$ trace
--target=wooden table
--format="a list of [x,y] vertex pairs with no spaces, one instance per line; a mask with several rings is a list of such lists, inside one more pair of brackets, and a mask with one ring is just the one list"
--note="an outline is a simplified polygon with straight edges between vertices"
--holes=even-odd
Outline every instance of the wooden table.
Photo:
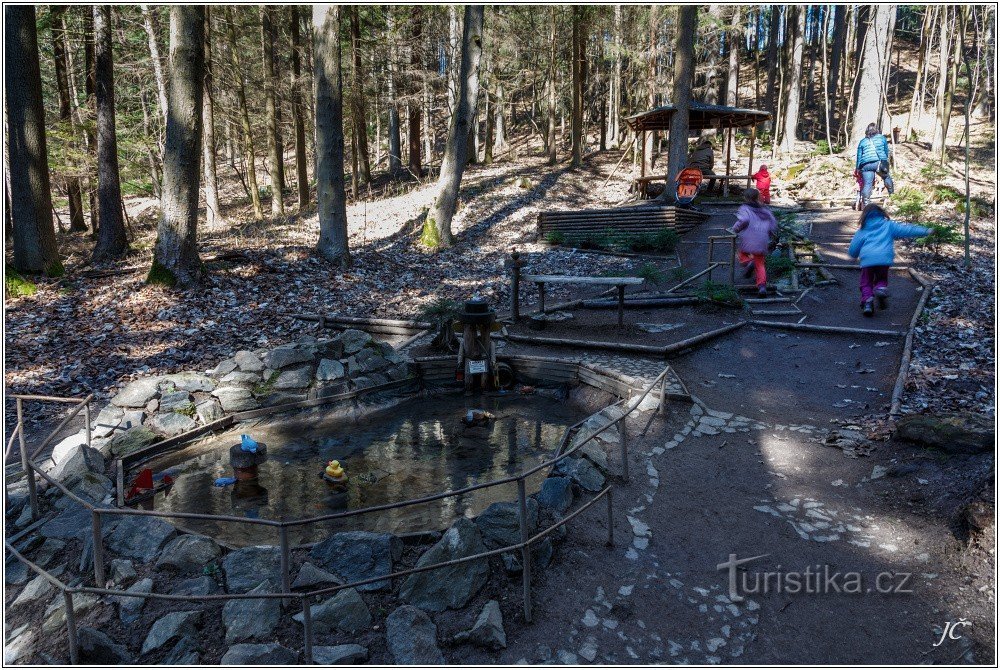
[[533,282],[538,286],[539,294],[539,302],[538,313],[545,313],[545,284],[583,284],[595,286],[615,286],[618,290],[618,324],[620,328],[624,326],[624,295],[626,286],[637,286],[643,284],[644,279],[637,277],[598,277],[551,275],[525,275],[523,280]]

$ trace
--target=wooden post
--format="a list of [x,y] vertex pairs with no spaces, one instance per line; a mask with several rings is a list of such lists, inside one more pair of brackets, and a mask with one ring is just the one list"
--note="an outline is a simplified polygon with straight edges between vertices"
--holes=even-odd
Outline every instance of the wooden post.
[[606,543],[608,547],[614,546],[614,535],[613,512],[613,503],[612,498],[613,488],[606,493],[607,503],[607,522],[608,538]]
[[624,482],[630,482],[629,474],[628,455],[626,418],[622,418],[618,425],[619,427],[621,447],[622,465],[622,474]]
[[[288,536],[288,531],[286,526],[279,526],[280,560],[280,565],[282,588],[283,592],[288,593],[291,591],[290,568],[290,550]],[[287,605],[287,599],[282,602]]]
[[731,252],[729,265],[730,267],[730,285],[735,286],[735,278],[736,256],[737,247],[736,243],[737,239],[735,235],[731,239]]
[[727,179],[724,180],[723,191],[723,196],[728,197],[729,189],[729,177],[731,173],[731,158],[732,150],[733,128],[729,126],[727,134],[726,165],[726,175]]
[[30,463],[24,434],[23,411],[23,403],[21,398],[16,398],[16,408],[19,444],[21,457],[22,468],[25,474],[27,481],[32,521],[37,520],[40,516],[34,472]]
[[709,262],[707,282],[712,282],[712,277],[713,271],[716,265],[717,265],[714,260],[714,248],[715,238],[710,237],[708,241],[709,248],[708,251],[708,264]]
[[753,161],[755,144],[756,134],[756,125],[753,125],[751,132],[750,147],[749,151],[748,176],[746,188],[751,188],[751,179],[749,175],[753,174]]
[[625,288],[624,284],[617,287],[618,291],[618,325],[619,329],[622,329],[624,325],[624,308]]
[[641,134],[641,143],[642,147],[641,151],[640,172],[640,177],[642,178],[646,176],[645,172],[646,162],[646,143],[645,141],[646,131],[642,129]]
[[[525,544],[521,547],[523,587],[523,600],[525,619],[527,623],[532,623],[531,590],[531,562],[530,547]],[[528,539],[527,513],[525,484],[524,479],[520,477],[517,481],[518,490],[520,535],[522,543],[527,543]]]
[[301,598],[303,610],[304,638],[304,650],[305,662],[308,666],[314,663],[313,654],[313,631],[311,610],[308,595]]
[[92,527],[93,557],[95,580],[95,584],[97,588],[105,588],[106,581],[105,572],[102,533],[102,519],[97,509],[92,510]]
[[519,307],[519,294],[520,272],[520,263],[519,261],[520,255],[517,251],[511,253],[511,308],[512,318],[515,323],[520,319]]
[[92,424],[91,417],[90,404],[89,402],[84,406],[85,422],[85,428],[86,442],[85,442],[88,447],[91,447],[92,433]]
[[70,657],[70,662],[73,666],[79,664],[79,653],[76,620],[72,596],[73,595],[64,589],[63,593],[65,612],[65,616]]
[[544,314],[545,310],[545,286],[543,282],[537,282],[539,297],[538,313]]

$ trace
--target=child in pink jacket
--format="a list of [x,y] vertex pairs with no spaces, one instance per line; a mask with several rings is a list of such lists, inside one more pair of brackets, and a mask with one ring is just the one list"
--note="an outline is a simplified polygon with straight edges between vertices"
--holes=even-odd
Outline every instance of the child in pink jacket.
[[760,295],[767,296],[767,282],[765,258],[769,250],[772,238],[777,239],[778,223],[768,207],[760,202],[760,193],[755,189],[751,188],[744,191],[745,204],[741,205],[736,215],[737,221],[731,230],[738,235],[737,260],[744,265],[746,278],[756,274],[756,283]]

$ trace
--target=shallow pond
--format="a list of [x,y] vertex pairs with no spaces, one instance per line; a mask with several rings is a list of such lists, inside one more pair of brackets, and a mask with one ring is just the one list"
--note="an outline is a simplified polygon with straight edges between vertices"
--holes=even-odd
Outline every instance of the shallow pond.
[[[157,459],[148,465],[157,473],[169,472],[176,482],[167,494],[157,494],[153,505],[157,510],[232,515],[249,518],[292,520],[404,501],[499,479],[524,470],[552,456],[566,428],[589,414],[581,404],[537,396],[474,397],[450,396],[414,399],[369,415],[357,422],[348,419],[324,420],[313,417],[238,429]],[[399,533],[444,529],[460,516],[475,516],[493,502],[516,500],[515,482],[427,503],[290,528],[289,538],[292,545],[319,540],[336,530],[366,530]],[[260,466],[258,482],[216,487],[215,479],[233,475],[227,451],[238,440],[239,431],[267,444],[268,460]],[[218,538],[231,545],[278,544],[278,529],[259,525],[184,519],[177,522],[186,529]],[[349,477],[346,490],[329,485],[320,475],[330,459],[340,460]],[[462,421],[468,409],[485,409],[497,417],[486,426],[468,428]],[[546,474],[543,470],[527,480],[529,494],[538,489]]]

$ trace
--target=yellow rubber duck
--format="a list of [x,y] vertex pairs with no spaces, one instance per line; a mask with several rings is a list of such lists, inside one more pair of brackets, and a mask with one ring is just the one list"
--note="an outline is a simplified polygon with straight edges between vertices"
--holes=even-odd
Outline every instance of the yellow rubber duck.
[[346,479],[346,474],[338,460],[331,460],[327,465],[325,469],[325,475],[331,479],[338,480]]

